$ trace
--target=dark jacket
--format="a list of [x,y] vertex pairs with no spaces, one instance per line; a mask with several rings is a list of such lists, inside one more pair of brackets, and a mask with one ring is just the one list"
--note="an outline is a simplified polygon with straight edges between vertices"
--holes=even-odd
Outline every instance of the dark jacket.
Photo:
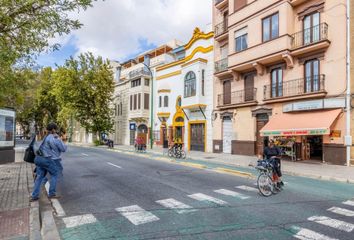
[[268,159],[274,156],[278,156],[281,155],[281,152],[279,148],[275,146],[271,148],[269,147],[265,147],[264,149],[264,153],[263,153],[266,159]]

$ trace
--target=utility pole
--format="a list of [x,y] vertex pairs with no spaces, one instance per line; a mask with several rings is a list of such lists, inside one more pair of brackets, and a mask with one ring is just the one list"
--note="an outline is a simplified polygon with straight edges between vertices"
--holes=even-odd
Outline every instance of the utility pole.
[[350,42],[350,0],[347,0],[346,3],[346,23],[347,31],[346,38],[347,36],[346,53],[346,75],[347,81],[346,96],[346,134],[345,138],[346,152],[346,163],[349,168],[350,164],[350,161],[352,140],[351,131],[350,126],[351,128],[351,117],[350,119],[351,111],[351,86],[350,65],[350,61],[351,63],[350,54],[350,47],[351,49]]

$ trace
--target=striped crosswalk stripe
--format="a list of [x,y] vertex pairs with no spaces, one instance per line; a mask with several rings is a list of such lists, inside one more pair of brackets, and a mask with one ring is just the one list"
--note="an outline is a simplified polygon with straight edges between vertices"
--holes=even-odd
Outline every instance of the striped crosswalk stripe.
[[132,223],[135,225],[138,225],[147,223],[160,220],[159,219],[159,218],[153,214],[145,210],[137,205],[133,205],[131,206],[116,208],[115,210],[125,217]]
[[348,223],[340,220],[334,219],[328,217],[322,216],[313,216],[308,218],[309,221],[313,221],[320,224],[330,227],[340,230],[344,231],[349,232],[353,231],[354,227],[354,224]]
[[350,200],[343,202],[343,204],[351,206],[354,206],[354,201]]
[[346,216],[350,217],[354,217],[354,211],[353,211],[346,209],[337,207],[333,207],[328,209],[327,210],[337,214]]
[[188,197],[189,197],[196,200],[201,201],[205,201],[215,203],[219,205],[225,205],[228,203],[224,201],[210,196],[206,195],[202,193],[195,193],[197,194],[188,195]]
[[321,234],[305,228],[298,228],[299,230],[296,235],[294,235],[295,238],[303,240],[339,240],[337,239],[328,237],[328,236]]
[[192,212],[196,211],[196,209],[192,209],[194,208],[188,205],[178,201],[172,198],[169,199],[166,199],[155,201],[159,204],[167,208],[175,210],[178,214],[180,214]]
[[67,228],[71,228],[83,225],[97,222],[97,219],[91,214],[86,214],[84,215],[74,216],[70,217],[66,217],[62,219]]
[[228,196],[236,197],[242,199],[246,199],[250,198],[249,196],[233,191],[225,189],[220,189],[218,190],[214,190],[214,192]]
[[239,186],[234,187],[236,188],[247,191],[254,192],[258,192],[258,189],[256,188],[243,185]]

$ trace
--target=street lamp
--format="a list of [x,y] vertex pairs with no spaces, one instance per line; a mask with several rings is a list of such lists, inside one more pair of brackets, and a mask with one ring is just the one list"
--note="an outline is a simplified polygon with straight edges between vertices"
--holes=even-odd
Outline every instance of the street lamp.
[[147,68],[150,73],[151,77],[151,107],[150,112],[151,110],[150,117],[150,123],[151,121],[150,130],[150,146],[152,150],[153,146],[153,74],[150,68],[146,63],[142,62],[143,65]]

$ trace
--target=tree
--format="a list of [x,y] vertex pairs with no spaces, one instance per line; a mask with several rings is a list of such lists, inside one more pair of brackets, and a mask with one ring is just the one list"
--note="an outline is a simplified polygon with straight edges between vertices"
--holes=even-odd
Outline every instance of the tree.
[[75,118],[86,130],[97,134],[101,137],[100,133],[113,131],[113,122],[112,117],[113,111],[110,106],[110,103],[113,97],[114,85],[113,74],[108,60],[105,61],[100,57],[95,58],[92,53],[86,53],[79,56],[77,61],[72,57],[64,63],[65,64],[57,69],[55,73],[55,82],[54,93],[61,107],[59,114],[60,117],[67,118],[69,114]]
[[0,106],[11,106],[17,101],[21,102],[22,98],[17,98],[22,91],[18,91],[17,86],[26,85],[20,78],[16,78],[18,71],[28,67],[28,63],[31,57],[45,50],[54,50],[59,48],[58,44],[50,45],[48,40],[57,36],[63,35],[81,27],[81,25],[78,20],[72,19],[67,15],[73,11],[86,10],[91,4],[93,0],[2,0],[0,6]]

